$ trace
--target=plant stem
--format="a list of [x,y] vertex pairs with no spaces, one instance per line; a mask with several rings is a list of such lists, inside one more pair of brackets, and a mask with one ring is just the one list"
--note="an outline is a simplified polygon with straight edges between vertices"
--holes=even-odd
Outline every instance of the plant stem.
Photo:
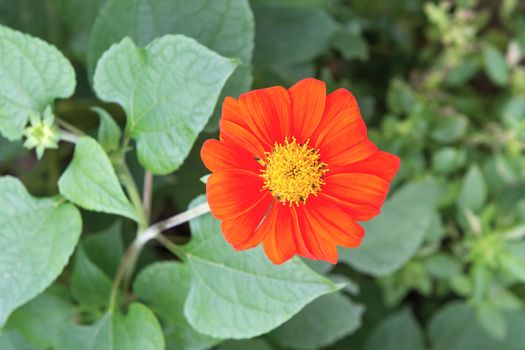
[[147,170],[146,171],[144,175],[143,196],[143,205],[142,205],[145,213],[146,219],[149,221],[151,217],[152,191],[153,189],[153,175],[151,171]]
[[79,135],[75,134],[69,132],[64,130],[60,130],[60,139],[63,141],[69,142],[75,144],[79,139]]
[[57,119],[58,125],[69,131],[74,134],[78,135],[79,136],[84,136],[85,134],[82,130],[69,123],[62,119],[58,118]]
[[129,271],[133,269],[140,253],[143,247],[143,243],[142,243],[136,238],[129,247],[121,260],[113,282],[110,298],[109,305],[109,311],[112,312],[114,311],[116,305],[116,301],[120,285],[125,275],[129,274]]
[[143,231],[147,226],[147,217],[144,209],[142,206],[142,200],[135,182],[129,169],[123,157],[120,161],[118,165],[118,169],[119,177],[127,192],[133,205],[139,216],[139,231]]
[[147,242],[152,239],[156,239],[174,254],[178,256],[182,259],[185,253],[183,249],[172,242],[167,238],[161,234],[162,231],[177,226],[209,212],[210,210],[208,203],[204,203],[198,206],[159,222],[144,230],[139,229],[138,233],[135,239],[129,247],[121,260],[113,283],[109,305],[109,311],[113,312],[115,308],[119,287],[124,280],[124,290],[127,290],[132,274],[140,253]]
[[139,239],[146,242],[157,237],[160,233],[166,230],[177,226],[209,212],[210,210],[208,203],[203,203],[182,213],[176,215],[172,217],[165,220],[159,222],[153,225],[146,230],[140,235]]
[[177,245],[171,241],[165,236],[163,234],[159,233],[155,238],[160,243],[168,250],[172,253],[177,256],[181,259],[184,259],[185,253],[184,249]]

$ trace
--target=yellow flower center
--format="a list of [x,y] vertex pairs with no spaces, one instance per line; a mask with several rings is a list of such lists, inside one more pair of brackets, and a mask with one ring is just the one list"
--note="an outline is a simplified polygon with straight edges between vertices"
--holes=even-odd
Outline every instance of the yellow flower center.
[[287,138],[283,144],[275,143],[273,151],[266,153],[266,160],[260,160],[261,164],[265,166],[260,176],[264,179],[264,184],[263,189],[267,189],[275,198],[283,203],[298,205],[305,202],[310,195],[316,196],[324,183],[324,174],[328,171],[327,164],[320,161],[320,156],[319,151],[313,148],[308,145],[309,141],[303,144],[298,144],[293,136],[290,142]]

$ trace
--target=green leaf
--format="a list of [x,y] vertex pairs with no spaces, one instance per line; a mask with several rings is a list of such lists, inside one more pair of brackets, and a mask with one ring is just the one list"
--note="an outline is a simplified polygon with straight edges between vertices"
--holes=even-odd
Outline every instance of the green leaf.
[[507,253],[501,253],[498,257],[499,266],[504,274],[517,280],[521,282],[525,282],[525,258],[524,258]]
[[325,10],[294,7],[284,9],[280,6],[262,5],[254,5],[256,27],[254,64],[259,67],[264,67],[309,61],[319,55],[329,47],[333,36],[339,28],[337,23]]
[[42,350],[35,347],[24,338],[17,332],[13,330],[2,330],[0,333],[0,349],[5,350]]
[[94,22],[106,0],[51,0],[55,7],[60,18],[68,30],[69,38],[69,42],[72,50],[77,59],[78,59],[85,63],[87,54],[89,38]]
[[323,348],[352,333],[361,326],[361,318],[364,311],[364,306],[354,303],[342,293],[335,293],[323,296],[308,305],[291,319],[269,334],[270,339],[282,348],[301,349],[318,349]]
[[[77,310],[69,296],[67,289],[56,286],[52,286],[43,293],[25,305],[15,311],[10,317],[6,326],[7,329],[14,329],[35,345],[46,349],[53,348],[56,343],[60,327],[67,322],[75,314]],[[1,345],[0,349],[4,349]]]
[[61,330],[60,337],[56,348],[58,350],[164,350],[165,346],[161,328],[153,313],[144,305],[137,303],[133,303],[130,307],[127,315],[115,314],[107,313],[93,325],[88,326],[68,325]]
[[[194,39],[203,45],[225,57],[234,57],[240,59],[243,63],[232,75],[228,80],[221,94],[221,101],[227,96],[237,96],[250,88],[252,82],[251,65],[255,32],[253,15],[248,0],[193,0],[189,3],[185,0],[109,0],[100,13],[94,26],[90,41],[88,60],[89,76],[93,74],[97,61],[111,45],[121,41],[124,37],[129,36],[139,47],[144,47],[156,38],[168,34],[183,34]],[[216,106],[212,125],[208,125],[210,130],[215,131],[220,113],[220,106]]]
[[138,46],[144,47],[156,38],[169,34],[183,34],[196,40],[203,45],[224,56],[238,58],[244,63],[249,65],[253,51],[254,25],[253,17],[247,0],[215,0],[211,2],[207,0],[192,0],[190,5],[186,0],[109,0],[101,11],[95,23],[91,37],[88,58],[89,72],[93,73],[98,60],[107,49],[127,36],[131,38]]
[[409,308],[404,309],[392,314],[383,320],[372,332],[366,342],[365,350],[395,350],[399,349],[410,350],[424,350],[425,348],[423,335],[420,327]]
[[439,119],[434,128],[430,136],[435,140],[442,143],[451,143],[459,140],[465,135],[468,125],[468,119],[463,116],[452,116],[454,117],[443,118]]
[[368,45],[366,41],[361,34],[355,33],[348,30],[339,30],[334,36],[332,40],[332,44],[336,49],[340,51],[344,58],[348,60],[353,59],[358,59],[364,61],[368,60]]
[[251,2],[254,4],[269,4],[277,6],[281,6],[285,8],[294,7],[299,7],[303,8],[312,7],[325,7],[329,4],[329,0],[252,0]]
[[519,241],[513,241],[509,242],[506,246],[506,249],[514,256],[523,260],[525,260],[525,240],[521,240]]
[[448,174],[454,171],[463,166],[466,160],[466,153],[464,149],[459,150],[453,147],[444,147],[439,149],[432,154],[432,167],[435,172],[441,174]]
[[360,271],[376,276],[385,276],[397,270],[403,265],[414,255],[421,244],[433,221],[435,210],[441,195],[440,187],[431,182],[421,182],[408,184],[396,192],[385,204],[380,215],[371,221],[363,224],[367,235],[358,249],[340,249],[340,260]]
[[469,210],[473,212],[478,212],[485,204],[487,196],[487,188],[482,174],[478,166],[474,164],[475,165],[471,165],[463,180],[458,200],[458,207],[463,210]]
[[462,264],[458,259],[451,255],[444,253],[439,253],[423,260],[423,264],[428,273],[432,276],[436,278],[448,279],[460,274],[462,269]]
[[59,198],[36,199],[29,194],[20,181],[12,177],[0,177],[0,245],[2,251],[0,263],[0,326],[3,325],[9,315],[13,310],[29,301],[39,294],[55,280],[64,268],[78,241],[81,230],[81,219],[80,214],[76,208]]
[[[240,252],[233,249],[224,239],[220,230],[220,223],[209,214],[190,222],[192,241],[185,247],[187,260],[192,276],[191,288],[185,304],[184,313],[190,323],[197,331],[218,338],[248,338],[263,334],[275,328],[293,316],[309,303],[322,295],[334,292],[340,287],[309,269],[300,259],[294,259],[282,265],[274,265],[267,258],[261,248]],[[203,201],[203,196],[193,202],[194,205]]]
[[[199,333],[191,327],[183,313],[184,303],[190,289],[191,278],[191,274],[187,266],[180,263],[172,262],[161,262],[149,266],[141,271],[134,283],[133,289],[140,299],[147,303],[163,322],[167,346],[167,349],[178,349],[197,350],[206,349],[220,342],[221,341]],[[167,288],[167,286],[176,286],[176,288]]]
[[226,80],[234,70],[236,63],[209,50],[194,40],[181,35],[168,35],[154,41],[144,49],[139,48],[128,38],[112,46],[103,56],[98,63],[94,78],[94,87],[98,96],[105,101],[118,103],[125,109],[127,117],[127,133],[137,141],[138,158],[142,165],[156,174],[167,174],[177,169],[189,153],[196,138],[210,117],[220,92]]
[[525,96],[521,95],[518,95],[511,98],[503,105],[501,113],[501,118],[504,125],[508,128],[518,128],[520,123],[525,117]]
[[509,81],[510,75],[508,66],[502,53],[498,50],[490,45],[486,45],[483,49],[484,68],[486,73],[493,83],[500,86],[505,86]]
[[486,302],[482,302],[476,305],[476,314],[477,318],[481,325],[485,330],[488,334],[497,339],[502,340],[506,337],[507,327],[505,319],[502,311],[490,303]]
[[17,140],[21,138],[31,112],[41,112],[57,98],[66,98],[72,95],[76,82],[73,68],[67,59],[54,47],[41,40],[0,25],[0,134],[11,140]]
[[120,146],[121,132],[120,128],[108,112],[101,108],[97,107],[93,107],[90,109],[97,113],[100,119],[100,123],[97,136],[98,141],[102,147],[107,153],[114,152],[118,150]]
[[60,192],[64,197],[85,209],[90,210],[120,215],[138,221],[137,213],[125,195],[109,159],[100,145],[93,139],[89,137],[82,137],[77,142],[73,159],[66,170],[60,178],[58,184]]
[[102,231],[88,235],[83,239],[82,244],[85,251],[90,260],[103,270],[107,276],[113,277],[115,274],[120,263],[120,261],[124,253],[124,247],[122,239],[122,226],[121,221],[116,221],[113,225]]
[[410,85],[406,82],[400,79],[396,78],[391,81],[387,94],[387,103],[389,110],[397,114],[410,114],[417,104],[417,101],[415,93]]
[[501,349],[510,350],[522,350],[524,339],[523,329],[525,329],[525,312],[521,311],[520,312],[506,313],[505,317],[508,327],[506,340],[500,341],[492,337],[485,332],[478,322],[474,321],[476,317],[474,311],[470,306],[463,302],[453,302],[445,306],[438,311],[430,321],[428,335],[432,345],[432,350],[462,350],[466,349],[487,350]]
[[245,349],[254,350],[275,350],[265,339],[261,338],[255,338],[257,339],[235,340],[229,340],[223,343],[222,345],[218,347],[218,350],[247,350]]
[[97,311],[106,307],[107,307],[111,291],[112,284],[109,278],[94,264],[90,260],[84,251],[82,245],[79,245],[75,257],[75,262],[71,279],[71,290],[74,297],[81,305],[90,310]]

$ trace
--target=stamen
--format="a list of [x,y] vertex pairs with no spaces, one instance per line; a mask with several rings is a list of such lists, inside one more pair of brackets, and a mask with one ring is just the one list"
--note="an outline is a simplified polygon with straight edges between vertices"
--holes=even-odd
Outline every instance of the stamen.
[[305,203],[310,195],[317,196],[324,184],[324,174],[328,171],[327,164],[320,161],[320,156],[319,151],[309,146],[309,139],[303,144],[297,144],[295,137],[292,137],[291,142],[286,138],[283,144],[275,143],[273,152],[266,152],[266,160],[261,159],[260,163],[266,167],[261,170],[261,177],[265,180],[263,188],[269,191],[275,198],[283,203],[298,205],[301,203]]

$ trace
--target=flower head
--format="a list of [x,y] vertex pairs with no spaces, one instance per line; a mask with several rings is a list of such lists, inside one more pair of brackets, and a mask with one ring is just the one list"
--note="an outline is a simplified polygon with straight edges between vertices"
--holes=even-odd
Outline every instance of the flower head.
[[378,214],[389,189],[389,183],[397,172],[400,162],[397,156],[379,150],[367,137],[367,130],[354,97],[348,90],[340,89],[326,96],[325,83],[308,77],[287,90],[282,87],[273,87],[244,93],[239,99],[228,98],[224,101],[220,130],[220,140],[207,140],[201,151],[202,160],[212,173],[207,182],[207,197],[213,215],[222,221],[221,227],[226,240],[237,250],[250,249],[262,243],[267,256],[276,264],[283,263],[295,255],[337,263],[337,245],[354,248],[359,245],[364,235],[364,229],[356,222],[369,220]]
[[37,159],[41,159],[46,149],[54,149],[58,148],[58,143],[60,139],[60,134],[58,129],[54,124],[54,116],[49,105],[41,115],[31,111],[30,118],[30,126],[25,127],[24,134],[26,140],[24,143],[24,147],[28,149],[36,148]]

